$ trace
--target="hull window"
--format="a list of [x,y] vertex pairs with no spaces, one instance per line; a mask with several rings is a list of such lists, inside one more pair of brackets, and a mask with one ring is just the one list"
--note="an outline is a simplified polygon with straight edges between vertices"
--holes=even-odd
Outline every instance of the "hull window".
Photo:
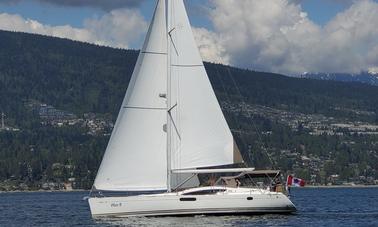
[[196,201],[196,198],[190,197],[188,198],[180,198],[180,201]]
[[191,192],[185,193],[182,195],[210,195],[219,193],[224,192],[227,190],[225,189],[206,189],[208,190],[203,190]]

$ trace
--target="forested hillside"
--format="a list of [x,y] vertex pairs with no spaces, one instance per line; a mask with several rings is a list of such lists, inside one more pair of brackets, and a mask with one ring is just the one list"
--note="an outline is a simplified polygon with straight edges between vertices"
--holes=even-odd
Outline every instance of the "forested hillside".
[[[5,127],[0,130],[0,190],[51,188],[59,188],[60,183],[72,182],[75,188],[88,188],[92,183],[132,72],[137,56],[138,51],[107,48],[68,40],[21,33],[0,31],[0,110],[5,116]],[[373,184],[378,177],[378,116],[378,87],[355,83],[349,83],[292,78],[277,74],[257,72],[215,64],[206,63],[206,68],[220,103],[245,159],[252,165],[261,168],[280,168],[288,172],[293,172],[315,184],[351,182]]]

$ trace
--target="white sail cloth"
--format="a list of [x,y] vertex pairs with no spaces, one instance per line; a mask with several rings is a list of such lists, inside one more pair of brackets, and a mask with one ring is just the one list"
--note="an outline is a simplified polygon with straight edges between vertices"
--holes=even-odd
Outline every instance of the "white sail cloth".
[[[174,176],[168,185],[172,170],[197,168],[232,164],[239,161],[240,154],[236,152],[233,138],[210,83],[192,33],[183,0],[159,0],[145,42],[138,59],[118,117],[94,184],[96,190],[127,191],[139,191],[166,190],[170,186],[177,185],[184,176]],[[193,182],[198,183],[195,177]]]
[[165,0],[159,0],[145,42],[138,59],[125,97],[113,131],[94,184],[95,188],[99,190],[128,191],[163,190],[167,189],[167,158],[166,153],[167,149],[166,136],[167,135],[163,128],[167,121],[167,110],[166,99],[163,97],[167,89],[167,45],[165,4]]
[[169,25],[169,43],[171,71],[171,101],[172,105],[178,105],[172,110],[173,120],[177,129],[175,140],[171,143],[175,144],[175,149],[172,149],[172,169],[183,169],[216,166],[232,164],[236,161],[234,157],[234,143],[233,138],[210,83],[194,38],[185,8],[183,0],[171,0],[168,5]]

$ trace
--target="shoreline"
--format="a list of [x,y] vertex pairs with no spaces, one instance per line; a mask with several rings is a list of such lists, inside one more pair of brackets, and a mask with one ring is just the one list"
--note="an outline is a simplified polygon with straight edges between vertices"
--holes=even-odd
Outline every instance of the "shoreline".
[[[328,189],[335,188],[333,189],[342,188],[378,188],[378,185],[328,185],[330,186],[324,185],[316,185],[318,186],[312,185],[307,185],[304,187],[292,187],[293,190],[293,188],[298,189]],[[79,189],[75,189],[73,190],[24,190],[4,191],[0,191],[0,194],[5,193],[23,193],[21,192],[28,193],[49,192],[51,193],[54,192],[70,193],[71,192],[88,192],[91,190]]]
[[0,191],[0,194],[5,193],[33,193],[46,192],[50,193],[57,192],[69,193],[70,192],[88,192],[91,190],[79,189],[75,189],[73,190],[22,190],[6,191]]
[[291,187],[294,188],[325,188],[378,188],[378,185],[307,185],[304,187]]

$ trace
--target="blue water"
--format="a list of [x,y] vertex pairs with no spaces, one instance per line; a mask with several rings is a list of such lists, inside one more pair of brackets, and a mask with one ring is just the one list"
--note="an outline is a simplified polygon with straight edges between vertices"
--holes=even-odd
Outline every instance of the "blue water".
[[246,216],[205,216],[183,217],[147,218],[143,217],[119,219],[97,220],[93,220],[90,215],[87,202],[83,200],[83,196],[87,196],[87,192],[59,192],[9,193],[0,193],[0,226],[147,226],[194,226],[198,227],[205,226],[365,226],[378,226],[378,188],[347,188],[317,189],[308,188],[304,189],[292,189],[292,200],[296,205],[299,211],[294,215],[268,215]]

